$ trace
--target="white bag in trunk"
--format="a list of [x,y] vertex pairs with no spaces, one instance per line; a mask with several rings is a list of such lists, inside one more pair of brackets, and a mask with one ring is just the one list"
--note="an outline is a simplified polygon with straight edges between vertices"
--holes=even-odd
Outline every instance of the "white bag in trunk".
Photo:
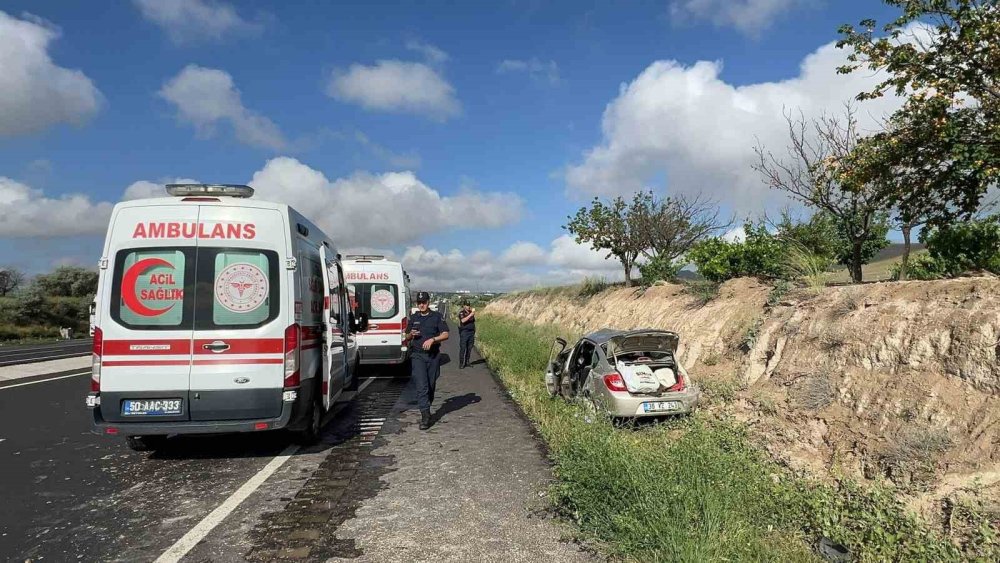
[[673,369],[664,367],[666,368],[661,368],[654,371],[654,375],[657,379],[664,387],[669,388],[673,386],[677,383],[677,379],[675,371]]
[[660,382],[654,375],[652,370],[648,365],[636,364],[628,364],[618,361],[617,368],[624,381],[626,388],[631,393],[653,393],[658,391],[660,387]]

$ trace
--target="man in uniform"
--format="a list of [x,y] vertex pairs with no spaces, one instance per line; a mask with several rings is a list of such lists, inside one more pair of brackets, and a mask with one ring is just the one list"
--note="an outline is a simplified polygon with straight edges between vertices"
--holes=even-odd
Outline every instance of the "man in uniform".
[[433,401],[436,381],[440,373],[440,343],[449,339],[449,327],[440,312],[429,310],[429,293],[422,291],[417,293],[416,300],[418,310],[409,317],[411,357],[411,376],[416,384],[418,404],[421,414],[420,430],[427,430],[430,425],[430,408]]
[[458,313],[460,342],[459,363],[460,370],[468,366],[470,360],[471,350],[474,344],[475,336],[475,311],[467,300],[462,302],[462,308]]

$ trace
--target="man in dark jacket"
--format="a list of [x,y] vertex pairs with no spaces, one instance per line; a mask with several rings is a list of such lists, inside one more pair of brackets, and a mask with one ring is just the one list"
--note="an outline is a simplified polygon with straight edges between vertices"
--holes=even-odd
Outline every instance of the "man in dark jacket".
[[461,370],[469,365],[471,350],[474,344],[476,327],[475,322],[475,309],[473,309],[468,301],[463,301],[461,310],[458,312],[460,344],[459,361],[459,366]]
[[409,316],[411,359],[411,377],[416,384],[418,404],[421,414],[420,430],[427,430],[430,425],[430,408],[433,401],[436,381],[440,373],[440,343],[449,339],[449,328],[443,316],[438,312],[429,309],[429,293],[421,291],[417,293],[416,300],[418,311]]

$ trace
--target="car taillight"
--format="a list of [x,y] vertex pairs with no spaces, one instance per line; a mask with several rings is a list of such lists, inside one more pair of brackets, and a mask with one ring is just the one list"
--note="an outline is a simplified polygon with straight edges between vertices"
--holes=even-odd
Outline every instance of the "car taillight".
[[404,341],[407,340],[408,324],[408,319],[409,318],[405,317],[402,319],[401,326],[401,334],[403,338]]
[[616,373],[603,376],[603,380],[607,388],[611,391],[627,391],[624,381],[621,375]]
[[101,366],[103,351],[103,332],[99,327],[95,327],[94,331],[92,349],[92,365],[91,392],[100,393]]
[[666,390],[670,392],[683,391],[686,385],[684,377],[678,370],[677,375],[677,381],[674,385]]
[[284,377],[284,388],[298,387],[300,384],[299,362],[300,324],[293,324],[286,328],[284,342],[284,366],[285,370]]

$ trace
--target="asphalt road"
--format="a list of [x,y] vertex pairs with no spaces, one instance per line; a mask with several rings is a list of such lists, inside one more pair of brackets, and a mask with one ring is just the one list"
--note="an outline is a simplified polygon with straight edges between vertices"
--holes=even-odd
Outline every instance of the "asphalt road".
[[0,346],[0,367],[76,357],[91,354],[92,339],[83,339],[14,346]]
[[[89,379],[84,375],[0,387],[0,495],[6,508],[0,511],[0,561],[153,561],[262,469],[291,446],[287,435],[280,432],[253,434],[172,438],[167,448],[150,455],[129,450],[121,439],[90,434],[90,419],[82,401],[89,388]],[[366,403],[388,394],[394,403],[403,382],[367,371],[363,392],[352,401],[341,403],[328,418],[321,444],[292,452],[292,461],[283,465],[284,483],[294,488],[296,474],[311,474],[332,447],[357,438]],[[272,500],[288,500],[295,490],[264,495]],[[254,546],[247,544],[235,549],[242,554]]]
[[[0,512],[0,561],[178,561],[236,561],[269,559],[255,554],[280,554],[287,544],[292,524],[283,525],[283,519],[330,518],[329,512],[307,512],[316,502],[349,487],[354,502],[381,490],[377,470],[357,470],[385,424],[394,424],[391,412],[407,384],[398,369],[364,368],[361,389],[328,414],[320,443],[299,449],[284,432],[171,438],[165,448],[152,454],[129,451],[122,438],[91,434],[91,419],[83,400],[89,389],[88,369],[57,373],[0,383],[0,496],[4,507]],[[31,358],[72,349],[68,346],[55,351],[32,345],[2,352]],[[340,553],[334,545],[327,556],[350,555],[349,550]],[[301,499],[309,505],[301,510],[292,506]]]

